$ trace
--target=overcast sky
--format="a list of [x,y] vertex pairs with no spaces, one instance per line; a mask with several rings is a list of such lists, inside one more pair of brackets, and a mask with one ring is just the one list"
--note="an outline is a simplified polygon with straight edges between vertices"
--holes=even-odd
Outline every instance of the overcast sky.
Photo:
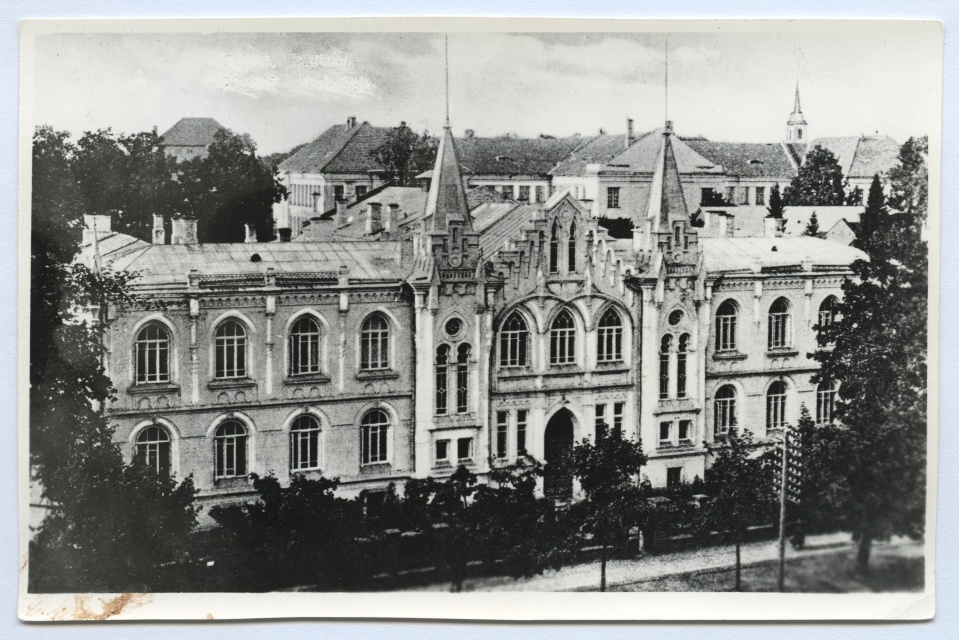
[[[262,153],[280,152],[307,141],[351,115],[379,126],[394,126],[404,119],[416,129],[439,130],[444,120],[443,36],[434,34],[223,33],[125,34],[46,35],[36,39],[34,121],[81,135],[82,131],[108,127],[124,132],[148,130],[155,124],[161,133],[183,116],[212,117],[235,131],[251,134]],[[812,137],[882,132],[900,141],[928,132],[938,89],[934,67],[924,62],[937,56],[933,40],[880,29],[839,34],[769,33],[669,34],[669,116],[681,135],[703,135],[715,141],[781,141],[798,78],[804,111]],[[454,134],[472,127],[480,137],[513,132],[523,136],[624,132],[626,117],[635,118],[637,132],[661,126],[664,120],[664,34],[453,34],[449,35],[450,107]]]

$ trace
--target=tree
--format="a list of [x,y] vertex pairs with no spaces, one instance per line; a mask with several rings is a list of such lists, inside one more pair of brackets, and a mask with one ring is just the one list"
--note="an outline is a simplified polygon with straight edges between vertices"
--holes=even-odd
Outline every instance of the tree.
[[845,181],[839,162],[832,152],[816,144],[807,154],[797,174],[783,192],[783,198],[785,206],[842,206],[845,199],[844,185]]
[[741,545],[745,538],[748,527],[769,517],[774,504],[775,485],[771,467],[760,457],[754,455],[756,447],[752,434],[747,429],[740,433],[732,426],[727,435],[720,437],[710,451],[714,456],[712,466],[706,471],[706,484],[711,500],[704,514],[706,523],[714,528],[732,535],[735,546],[735,591],[741,591]]
[[888,210],[878,176],[874,177],[854,245],[869,256],[850,265],[854,275],[843,283],[844,298],[838,307],[838,320],[820,329],[820,345],[833,344],[810,355],[822,365],[815,382],[837,381],[840,386],[835,415],[842,425],[842,462],[838,481],[841,488],[832,494],[833,510],[842,513],[844,523],[859,541],[857,563],[861,571],[868,571],[871,543],[895,535],[922,536],[925,519],[927,401],[927,348],[928,291],[927,248],[921,234],[926,213],[925,161],[919,144],[912,139],[904,145],[890,186],[898,212]]
[[412,186],[416,175],[433,168],[438,147],[438,140],[432,137],[425,131],[421,134],[417,134],[403,122],[389,131],[383,143],[370,151],[370,158],[385,169],[387,179],[400,186]]
[[701,206],[717,206],[715,207],[724,206],[728,206],[732,204],[726,200],[724,196],[719,190],[712,189],[702,191],[702,197]]
[[814,237],[822,239],[826,236],[825,232],[821,231],[819,225],[818,218],[815,211],[813,211],[802,235],[807,236]]
[[647,459],[643,452],[641,442],[624,438],[620,430],[602,429],[597,432],[595,441],[585,439],[575,446],[568,462],[575,477],[579,480],[585,499],[576,506],[586,532],[591,534],[601,548],[601,566],[600,591],[606,591],[606,568],[610,547],[632,526],[639,524],[646,512],[645,488],[639,484],[640,472]]
[[766,217],[780,220],[783,219],[785,210],[782,198],[780,192],[779,185],[775,184],[770,190],[769,205],[767,208],[768,213]]

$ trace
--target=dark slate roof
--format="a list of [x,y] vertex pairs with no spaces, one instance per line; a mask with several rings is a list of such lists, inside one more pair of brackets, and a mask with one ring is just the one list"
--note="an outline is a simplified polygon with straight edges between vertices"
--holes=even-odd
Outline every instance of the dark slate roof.
[[796,171],[783,144],[777,143],[744,143],[714,142],[702,140],[690,140],[685,141],[693,150],[722,167],[727,175],[749,178],[779,178],[790,179],[796,175]]
[[488,185],[483,185],[467,190],[467,201],[471,211],[483,203],[516,203],[513,199],[502,192]]
[[576,149],[585,143],[590,139],[581,137],[561,138],[510,138],[506,137],[480,138],[456,138],[457,151],[464,175],[515,175],[547,176],[554,167]]
[[[654,173],[661,158],[662,142],[662,135],[665,129],[660,128],[641,136],[627,149],[608,161],[608,166],[625,168],[634,173]],[[721,173],[721,167],[697,152],[686,142],[672,134],[671,145],[678,171],[683,174],[702,173]]]
[[876,174],[883,174],[896,165],[898,161],[899,145],[895,140],[887,136],[878,136],[872,136],[819,138],[812,141],[810,148],[818,145],[829,150],[836,156],[845,177],[850,178],[870,178]]
[[688,219],[689,213],[684,196],[674,149],[675,145],[673,140],[676,136],[668,135],[663,142],[663,171],[661,191],[660,220],[660,230],[667,230],[670,216]]
[[465,221],[468,227],[471,223],[470,210],[467,203],[465,186],[462,178],[456,145],[450,129],[446,127],[438,149],[424,216],[430,219],[430,231],[446,231],[448,221]]
[[554,167],[550,174],[554,176],[579,176],[583,175],[588,164],[605,164],[625,149],[625,135],[617,135],[603,134],[592,138],[581,138],[584,142]]
[[539,207],[532,205],[521,205],[510,203],[487,203],[480,206],[471,213],[475,216],[474,226],[480,234],[479,243],[484,256],[488,258],[496,254],[499,250],[503,249],[507,240],[518,240],[521,229],[529,224]]
[[351,127],[345,124],[333,125],[317,138],[278,165],[278,170],[305,173],[340,172],[363,172],[383,169],[369,157],[370,151],[384,142],[390,128],[374,127],[365,122]]
[[224,127],[213,118],[206,118],[186,117],[180,119],[177,123],[162,135],[161,146],[206,146],[213,142],[214,135]]

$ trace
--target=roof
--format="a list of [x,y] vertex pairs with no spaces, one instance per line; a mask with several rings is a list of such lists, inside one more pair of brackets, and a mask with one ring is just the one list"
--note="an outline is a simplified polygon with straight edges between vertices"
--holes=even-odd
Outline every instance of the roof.
[[438,149],[425,210],[424,217],[430,218],[430,231],[446,231],[448,221],[464,221],[468,229],[472,221],[466,198],[465,188],[460,169],[456,146],[450,129],[446,127]]
[[899,145],[895,140],[887,136],[848,136],[846,137],[835,137],[819,138],[812,141],[810,149],[818,145],[830,151],[836,156],[845,177],[850,178],[871,178],[876,174],[883,174],[898,163]]
[[[398,205],[397,218],[394,222],[400,227],[404,227],[423,217],[428,193],[419,187],[410,187],[388,186],[376,194],[349,205],[346,209],[347,218],[352,217],[352,221],[335,230],[336,237],[343,238],[366,238],[365,229],[367,204],[378,203],[385,209],[394,204]],[[323,219],[335,219],[335,209],[324,214]]]
[[474,226],[476,230],[480,232],[479,245],[484,256],[491,257],[498,251],[504,248],[504,241],[511,239],[518,239],[519,231],[531,221],[539,207],[534,205],[525,205],[506,203],[487,203],[480,206],[472,212],[475,219]]
[[[265,274],[267,268],[273,268],[276,274],[336,272],[343,266],[348,267],[350,279],[370,280],[397,279],[404,277],[408,269],[397,264],[398,242],[298,242],[280,243],[276,242],[173,245],[147,245],[141,250],[115,261],[113,268],[137,271],[141,277],[134,281],[134,285],[186,284],[189,272],[194,268],[204,277],[239,274],[248,275]],[[260,262],[250,261],[254,254],[260,255]]]
[[796,170],[788,155],[786,147],[779,143],[744,143],[714,142],[702,140],[689,140],[685,142],[695,151],[716,164],[721,165],[724,172],[728,175],[749,178],[782,178],[789,179],[796,175]]
[[502,192],[488,185],[483,185],[467,190],[467,200],[471,211],[480,205],[488,202],[497,203],[516,203],[513,199]]
[[555,166],[549,173],[554,176],[580,176],[584,174],[588,164],[605,164],[625,149],[625,135],[617,135],[603,134],[595,137],[582,139],[583,143]]
[[278,170],[302,173],[340,172],[366,172],[372,170],[379,170],[383,168],[370,158],[370,152],[385,141],[390,130],[389,128],[376,127],[364,122],[353,126],[342,124],[332,126],[315,139],[278,165]]
[[559,138],[518,138],[506,137],[474,138],[457,138],[456,143],[458,154],[463,172],[470,175],[518,175],[547,176],[555,166],[577,148],[586,143],[590,139],[581,137]]
[[[843,218],[851,225],[857,225],[864,206],[789,206],[784,209],[784,234],[788,237],[801,236],[815,210],[820,229],[824,233]],[[764,220],[769,213],[765,206],[731,206],[727,207],[704,207],[708,212],[720,211],[724,214],[733,218],[732,238],[757,238],[765,236],[765,225]],[[709,226],[700,229],[700,237],[707,237],[710,232]]]
[[[638,139],[627,149],[610,160],[607,165],[611,167],[627,167],[631,173],[654,173],[660,157],[661,146],[664,129],[660,128],[644,135]],[[693,149],[690,144],[672,135],[672,148],[679,173],[722,173],[722,168]]]
[[[150,246],[147,242],[129,235],[115,232],[98,232],[97,237],[97,250],[103,263],[109,263],[129,254]],[[93,266],[94,250],[93,241],[82,244],[80,259],[89,266]]]
[[748,238],[704,238],[700,240],[700,246],[704,256],[704,263],[707,274],[744,272],[752,272],[756,266],[763,267],[784,267],[801,265],[803,261],[808,260],[815,266],[822,266],[845,269],[855,260],[868,258],[865,253],[850,246],[817,238],[802,236],[804,237]]
[[224,127],[213,118],[184,117],[162,135],[161,146],[207,146],[212,143],[216,133]]

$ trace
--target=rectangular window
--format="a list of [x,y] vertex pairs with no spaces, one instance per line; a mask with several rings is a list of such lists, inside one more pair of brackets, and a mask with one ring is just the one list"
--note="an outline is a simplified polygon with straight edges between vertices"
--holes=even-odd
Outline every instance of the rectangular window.
[[678,488],[682,483],[682,467],[669,467],[667,470],[667,488],[670,489]]
[[535,186],[535,203],[541,203],[545,202],[545,188],[542,186]]
[[687,354],[684,349],[682,336],[680,342],[680,350],[677,354],[677,398],[687,398]]
[[765,205],[765,195],[766,187],[760,186],[755,187],[755,203],[757,206],[761,205]]
[[606,404],[597,404],[595,407],[595,432],[597,441],[605,432],[607,427],[606,418]]
[[386,440],[388,425],[382,424],[372,424],[363,427],[362,456],[362,463],[367,464],[385,462],[387,461],[387,440]]
[[668,351],[661,351],[659,358],[659,366],[660,370],[659,383],[659,399],[669,399],[669,355]]
[[506,411],[497,411],[497,417],[496,440],[496,458],[504,459],[508,457],[508,427],[509,413]]
[[624,415],[625,403],[621,402],[618,402],[613,404],[613,432],[617,434],[622,434],[622,431]]
[[689,420],[681,420],[679,423],[679,429],[678,438],[680,442],[689,443],[692,439],[692,422]]
[[724,197],[725,201],[731,204],[735,202],[735,187],[731,186],[726,186],[725,188]]
[[345,194],[345,185],[334,185],[334,199],[340,200],[344,198]]
[[749,205],[749,187],[744,186],[739,188],[739,205]]
[[468,413],[469,395],[469,362],[457,362],[457,413]]
[[659,445],[666,445],[671,444],[672,439],[671,436],[671,432],[672,422],[661,422],[659,430]]
[[620,207],[620,187],[607,187],[607,208],[615,209]]
[[356,198],[359,199],[367,193],[368,187],[365,185],[356,185],[354,190]]
[[517,410],[516,441],[517,455],[526,455],[526,450],[527,446],[526,442],[527,420],[528,411],[524,409]]
[[461,438],[457,440],[457,457],[459,462],[468,462],[472,460],[473,454],[473,438]]
[[449,450],[450,440],[445,439],[435,441],[435,462],[437,465],[449,463]]
[[517,200],[520,202],[529,202],[530,196],[530,187],[527,185],[520,185],[518,188],[518,195]]

